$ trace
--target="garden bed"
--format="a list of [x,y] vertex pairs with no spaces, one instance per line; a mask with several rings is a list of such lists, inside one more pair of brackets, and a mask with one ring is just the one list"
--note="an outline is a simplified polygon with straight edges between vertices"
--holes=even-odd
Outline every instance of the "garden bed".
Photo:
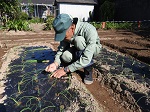
[[69,74],[69,76],[62,77],[61,79],[51,78],[50,77],[51,74],[44,71],[45,67],[52,62],[53,62],[55,53],[50,47],[45,46],[41,46],[36,44],[35,46],[31,45],[25,46],[14,47],[5,55],[4,60],[5,60],[2,66],[1,73],[3,76],[1,79],[1,84],[3,84],[0,89],[3,93],[4,97],[0,100],[1,102],[1,107],[3,104],[3,107],[0,111],[7,112],[40,112],[61,111],[59,112],[65,111],[69,111],[67,112],[74,111],[94,111],[98,112],[103,111],[103,108],[99,106],[99,105],[92,95],[86,88],[85,86],[76,79],[76,77]]
[[133,111],[139,112],[141,111],[148,112],[150,109],[150,78],[149,73],[150,75],[150,69],[149,65],[141,62],[131,57],[125,56],[127,55],[120,54],[116,52],[104,48],[100,54],[95,58],[96,62],[94,67],[97,72],[97,77],[101,84],[106,86],[109,88],[109,92],[124,106],[127,108],[128,108]]

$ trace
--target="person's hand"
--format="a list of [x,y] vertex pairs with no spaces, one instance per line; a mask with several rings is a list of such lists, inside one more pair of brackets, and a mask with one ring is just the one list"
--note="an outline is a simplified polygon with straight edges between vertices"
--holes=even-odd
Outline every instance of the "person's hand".
[[66,74],[66,71],[65,73],[64,68],[61,68],[57,70],[51,75],[51,77],[60,78]]
[[51,64],[46,67],[45,70],[47,72],[53,72],[57,69],[58,65],[55,61],[54,63]]

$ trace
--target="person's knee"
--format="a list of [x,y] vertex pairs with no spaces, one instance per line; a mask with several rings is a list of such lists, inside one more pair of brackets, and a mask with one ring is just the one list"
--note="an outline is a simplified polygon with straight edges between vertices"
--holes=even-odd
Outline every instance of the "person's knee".
[[66,63],[70,63],[72,61],[73,57],[73,55],[68,51],[66,51],[62,54],[61,59]]
[[85,40],[84,37],[80,36],[77,36],[74,40],[74,44],[77,49],[80,50],[84,50],[86,46]]

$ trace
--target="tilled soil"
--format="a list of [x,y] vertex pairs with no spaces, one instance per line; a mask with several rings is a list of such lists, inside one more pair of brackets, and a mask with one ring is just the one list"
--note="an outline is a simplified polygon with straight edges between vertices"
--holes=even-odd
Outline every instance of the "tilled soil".
[[142,30],[132,32],[128,31],[124,31],[118,30],[120,31],[99,31],[99,34],[101,38],[102,36],[101,41],[101,43],[106,46],[108,46],[108,47],[123,53],[133,57],[143,62],[150,64],[150,37],[149,39],[150,35],[150,31],[146,31]]
[[[139,59],[139,60],[149,64],[150,60],[150,46],[149,33],[146,32],[146,34],[141,31],[137,32],[139,31],[134,32],[124,31],[118,30],[120,31],[105,30],[107,31],[102,30],[98,30],[101,42],[104,46],[108,46],[108,48],[113,49],[120,52],[124,53],[127,55],[132,56],[135,58]],[[54,49],[56,50],[59,43],[55,42],[54,41],[54,32],[52,31],[31,32],[13,32],[15,31],[7,32],[2,32],[1,30],[0,41],[0,59],[1,59],[0,63],[0,67],[1,67],[2,61],[2,56],[11,48],[15,46],[24,45],[28,45],[33,43],[40,42],[38,41],[45,43],[50,43],[52,44]],[[128,112],[129,110],[127,109],[114,99],[109,93],[109,89],[106,87],[99,84],[99,81],[93,81],[95,82],[91,85],[88,85],[86,86],[93,95],[97,100],[99,103],[100,104],[104,106],[106,111],[110,112]],[[77,76],[79,80],[81,79],[77,74],[73,74]]]

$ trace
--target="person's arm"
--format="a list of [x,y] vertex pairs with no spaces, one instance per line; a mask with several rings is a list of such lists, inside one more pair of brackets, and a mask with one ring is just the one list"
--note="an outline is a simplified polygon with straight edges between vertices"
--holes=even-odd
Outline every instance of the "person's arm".
[[56,54],[55,57],[54,63],[56,63],[59,67],[61,63],[60,57],[65,50],[70,47],[70,43],[63,41],[61,41]]
[[86,42],[87,45],[84,51],[79,59],[75,62],[68,66],[68,69],[71,71],[69,72],[73,72],[80,69],[85,67],[89,64],[90,64],[91,61],[93,57],[96,46],[96,42],[98,35],[95,29],[89,29],[91,30],[88,29],[84,36],[86,36],[86,38],[87,44]]

